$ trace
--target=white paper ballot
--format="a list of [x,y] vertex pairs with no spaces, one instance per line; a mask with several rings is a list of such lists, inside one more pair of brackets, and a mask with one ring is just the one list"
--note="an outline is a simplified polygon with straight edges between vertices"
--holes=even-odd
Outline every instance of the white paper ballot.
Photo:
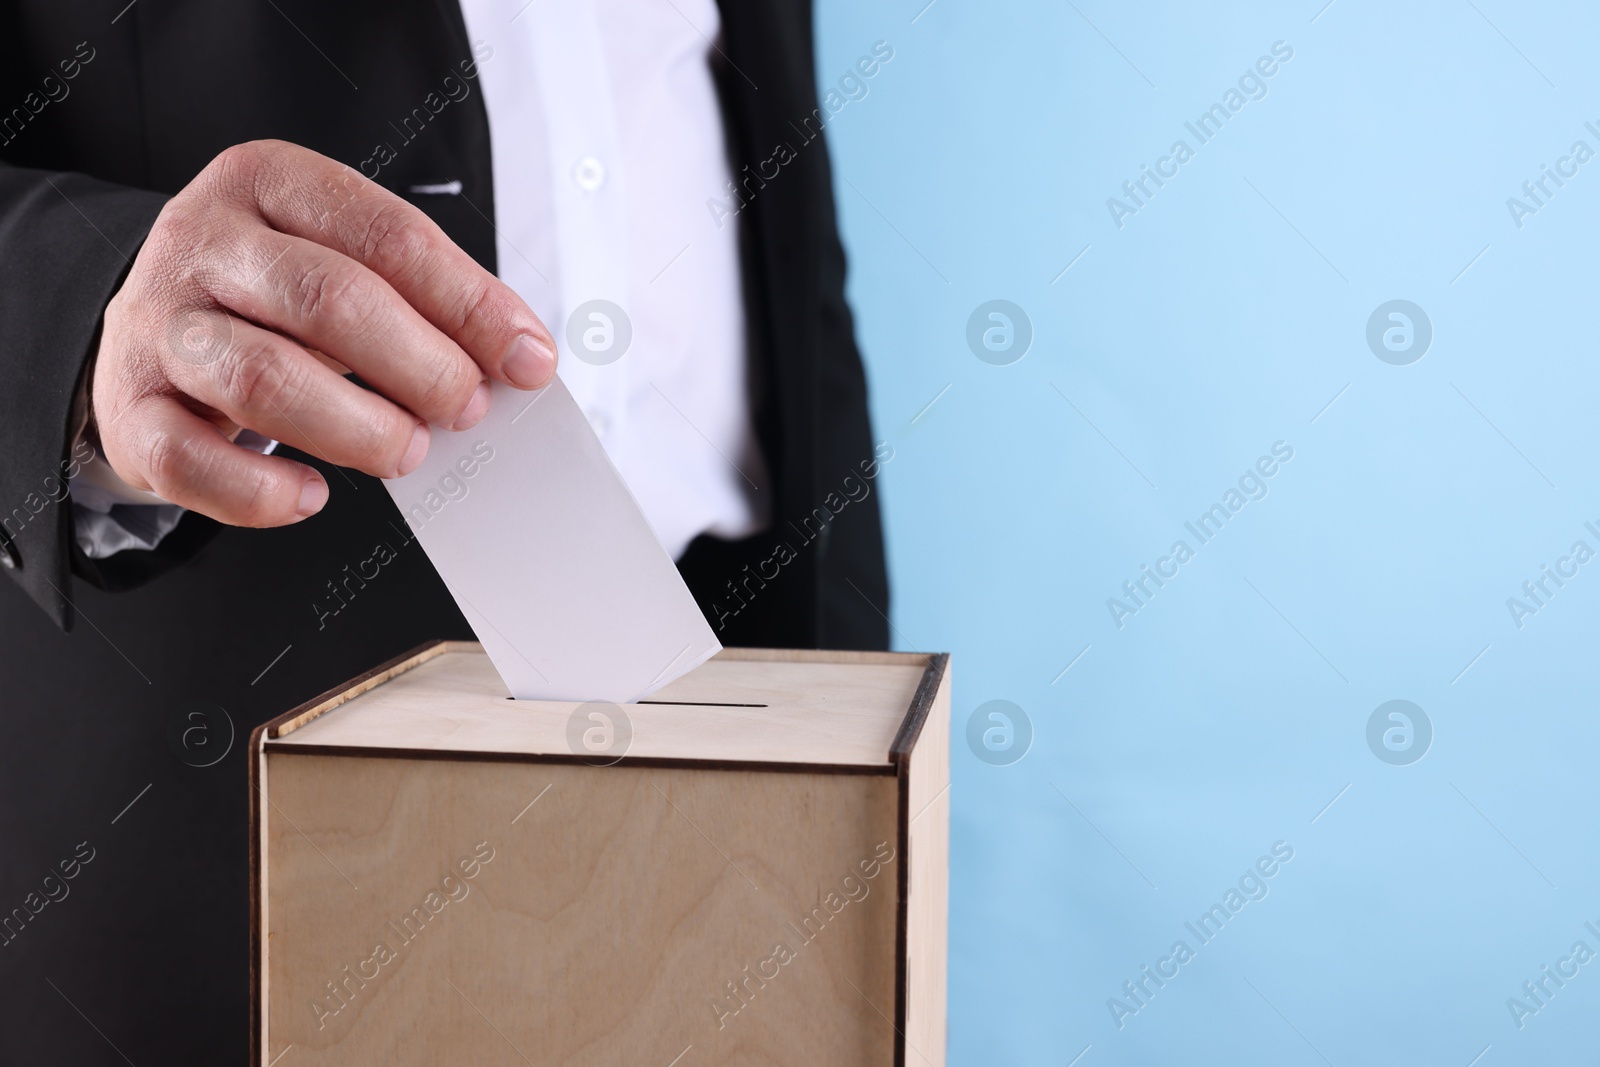
[[555,378],[535,394],[495,384],[488,415],[475,427],[458,433],[433,427],[429,454],[416,472],[385,482],[398,507],[457,602],[514,698],[631,703],[703,663],[721,648],[684,582],[565,385]]

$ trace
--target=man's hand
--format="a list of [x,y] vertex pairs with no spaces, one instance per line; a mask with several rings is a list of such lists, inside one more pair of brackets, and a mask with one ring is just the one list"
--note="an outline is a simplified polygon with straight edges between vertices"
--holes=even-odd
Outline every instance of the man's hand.
[[[520,298],[462,251],[423,212],[333,160],[292,144],[261,140],[227,149],[166,205],[107,311],[91,388],[92,411],[105,456],[125,482],[228,524],[261,527],[293,523],[322,509],[329,487],[313,469],[285,458],[259,455],[231,443],[243,426],[323,459],[385,478],[410,473],[426,455],[430,424],[465,430],[487,412],[490,378],[527,390],[545,385],[555,370],[552,335]],[[376,391],[361,389],[341,376],[353,370]]]

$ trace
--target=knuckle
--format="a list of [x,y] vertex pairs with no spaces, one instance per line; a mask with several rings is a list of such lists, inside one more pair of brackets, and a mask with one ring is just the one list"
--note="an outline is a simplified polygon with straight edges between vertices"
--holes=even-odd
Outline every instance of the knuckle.
[[168,499],[179,499],[187,496],[196,476],[194,453],[191,440],[161,429],[154,429],[144,435],[138,449],[138,457],[144,469],[145,479],[155,492]]
[[481,378],[480,372],[466,358],[451,359],[449,366],[441,369],[441,373],[429,379],[421,388],[418,396],[419,414],[427,415],[452,416],[458,414],[469,401]]
[[250,415],[281,410],[291,404],[304,387],[305,380],[304,361],[294,360],[278,347],[269,343],[234,345],[221,364],[221,390],[239,413]]
[[260,139],[234,144],[224,149],[209,163],[195,183],[206,194],[222,196],[254,205],[261,202],[264,183],[271,183],[276,175],[281,179],[291,146],[286,142],[268,139]]
[[462,297],[459,307],[459,317],[452,332],[459,335],[472,325],[484,321],[497,310],[497,300],[498,292],[496,286],[488,280],[484,279],[471,284]]
[[305,270],[298,279],[298,313],[301,321],[314,322],[333,333],[352,334],[362,330],[376,312],[376,303],[370,288],[354,264],[346,265],[337,260],[328,260]]
[[434,242],[430,226],[425,216],[407,204],[399,203],[383,206],[374,212],[362,237],[363,261],[383,276],[390,277],[416,269],[425,258]]
[[206,227],[203,206],[181,198],[174,198],[163,207],[136,258],[136,271],[142,276],[153,275],[160,277],[176,274],[195,263],[196,253]]
[[267,155],[267,142],[251,141],[235,144],[223,149],[205,169],[212,178],[229,185],[241,182],[246,188],[253,182],[254,176],[264,166]]
[[239,226],[236,213],[215,194],[185,193],[168,202],[158,217],[137,256],[129,281],[151,292],[212,296],[240,287],[228,283],[251,253],[247,232]]

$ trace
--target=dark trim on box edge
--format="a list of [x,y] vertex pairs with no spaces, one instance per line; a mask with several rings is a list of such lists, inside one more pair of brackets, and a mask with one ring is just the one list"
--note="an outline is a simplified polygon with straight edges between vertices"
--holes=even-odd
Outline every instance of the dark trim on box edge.
[[929,654],[927,666],[905,717],[890,749],[890,757],[895,766],[898,795],[897,835],[900,861],[897,873],[896,959],[894,1022],[894,1067],[906,1067],[907,1040],[905,1033],[909,1000],[908,931],[909,884],[911,860],[909,855],[910,801],[910,758],[923,727],[931,712],[946,673],[950,657],[948,653]]
[[909,852],[909,822],[910,785],[909,760],[897,772],[897,845],[900,860],[897,872],[897,889],[895,951],[894,1051],[893,1060],[895,1067],[906,1067],[906,1043],[905,1030],[907,1018],[909,994],[909,967],[906,957],[908,944],[910,859]]
[[929,653],[924,673],[905,716],[889,749],[889,759],[897,764],[908,758],[919,737],[923,726],[931,710],[948,665],[950,653]]

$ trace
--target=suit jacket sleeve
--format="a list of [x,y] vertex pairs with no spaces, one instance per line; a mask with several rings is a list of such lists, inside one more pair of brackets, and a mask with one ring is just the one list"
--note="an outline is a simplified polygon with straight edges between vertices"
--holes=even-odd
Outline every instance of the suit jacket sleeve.
[[74,470],[72,410],[78,384],[98,338],[102,315],[166,199],[164,195],[103,182],[81,175],[0,165],[0,555],[0,565],[59,626],[70,630],[74,615],[71,597],[71,512],[66,481]]

